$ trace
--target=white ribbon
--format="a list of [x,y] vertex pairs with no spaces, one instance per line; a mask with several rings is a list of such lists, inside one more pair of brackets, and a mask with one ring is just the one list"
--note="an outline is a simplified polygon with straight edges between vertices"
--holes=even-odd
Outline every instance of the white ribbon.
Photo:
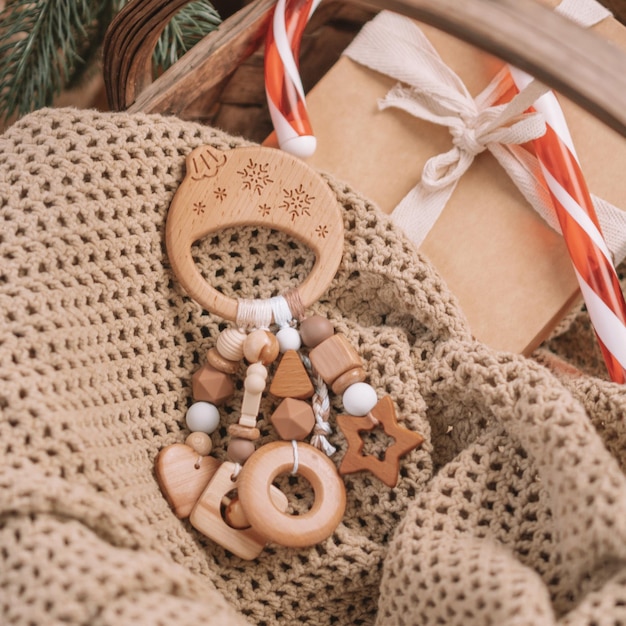
[[[535,100],[550,89],[534,80],[506,105],[494,105],[513,84],[508,71],[504,68],[474,100],[461,79],[444,62],[418,26],[410,19],[384,10],[366,24],[344,53],[352,60],[401,81],[378,103],[381,109],[396,107],[427,121],[448,127],[452,136],[453,147],[446,153],[432,157],[425,164],[420,181],[400,202],[392,213],[392,218],[407,234],[417,246],[421,244],[441,213],[462,175],[470,166],[477,154],[487,150],[495,157],[527,200],[552,228],[561,233],[549,192],[536,157],[520,145],[545,134],[545,122],[539,113],[525,113]],[[617,263],[626,256],[626,213],[591,194],[606,242]],[[562,0],[556,11],[587,28],[612,14],[594,0]]]

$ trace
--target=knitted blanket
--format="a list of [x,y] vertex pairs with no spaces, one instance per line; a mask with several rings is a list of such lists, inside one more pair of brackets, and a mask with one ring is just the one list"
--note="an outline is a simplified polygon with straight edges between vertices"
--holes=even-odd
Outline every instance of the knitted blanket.
[[[153,460],[162,447],[186,439],[184,416],[191,394],[191,377],[224,324],[186,296],[171,273],[163,243],[165,214],[184,173],[184,155],[202,143],[224,149],[244,143],[217,130],[167,117],[47,109],[24,117],[0,138],[0,618],[5,625],[272,625],[297,623],[315,625],[609,625],[626,624],[625,389],[607,381],[585,311],[577,309],[532,359],[495,351],[474,340],[454,298],[431,265],[373,205],[340,182],[328,180],[344,211],[346,235],[342,264],[329,290],[312,311],[326,315],[362,354],[372,386],[392,397],[403,425],[424,435],[425,444],[401,459],[400,480],[392,490],[367,473],[345,476],[348,498],[345,518],[331,537],[315,547],[297,550],[269,544],[254,562],[241,561],[174,516],[155,480]],[[200,269],[218,277],[218,290],[242,297],[269,297],[301,282],[312,266],[312,254],[277,233],[253,228],[228,229],[197,244],[194,254]],[[215,455],[224,459],[228,424],[236,421],[241,385],[213,437]],[[262,442],[276,437],[268,420],[271,398],[261,406]],[[286,478],[283,489],[306,499],[308,486]],[[330,435],[338,464],[346,448],[340,432]],[[366,443],[373,455],[387,444],[376,437]],[[334,397],[330,423],[341,409]]]

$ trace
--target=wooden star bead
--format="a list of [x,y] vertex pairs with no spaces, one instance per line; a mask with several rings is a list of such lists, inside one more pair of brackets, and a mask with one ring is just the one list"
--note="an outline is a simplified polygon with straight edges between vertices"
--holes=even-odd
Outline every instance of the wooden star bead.
[[[390,487],[394,487],[398,479],[400,457],[422,444],[424,439],[419,433],[408,430],[398,423],[393,402],[389,396],[384,396],[372,410],[371,414],[361,417],[356,417],[349,415],[339,415],[336,422],[344,435],[348,444],[348,448],[339,468],[340,474],[344,475],[360,471],[369,471]],[[394,443],[386,449],[383,461],[372,455],[363,455],[364,442],[358,433],[365,431],[373,431],[380,422],[385,433],[390,437],[394,439]]]

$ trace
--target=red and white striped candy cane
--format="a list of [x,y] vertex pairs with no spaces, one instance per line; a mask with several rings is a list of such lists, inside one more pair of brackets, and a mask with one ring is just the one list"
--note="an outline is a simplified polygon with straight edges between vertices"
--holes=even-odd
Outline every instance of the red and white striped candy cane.
[[271,25],[267,32],[265,54],[265,85],[269,110],[280,148],[298,157],[305,158],[313,154],[316,147],[316,141],[308,118],[303,87],[299,73],[299,55],[302,36],[307,23],[321,0],[278,0]]
[[[626,304],[610,253],[603,237],[593,204],[562,110],[554,93],[549,91],[534,103],[533,108],[544,116],[547,129],[545,135],[533,141],[533,146],[553,202],[567,248],[596,334],[611,378],[615,382],[626,383]],[[517,68],[509,68],[516,86],[520,91],[533,79]]]

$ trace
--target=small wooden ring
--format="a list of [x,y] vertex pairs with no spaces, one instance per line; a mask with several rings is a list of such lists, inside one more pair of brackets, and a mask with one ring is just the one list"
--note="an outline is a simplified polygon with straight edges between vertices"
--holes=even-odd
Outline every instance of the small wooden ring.
[[207,310],[231,321],[237,320],[238,300],[221,293],[207,282],[195,264],[192,254],[192,244],[208,235],[233,226],[260,226],[274,229],[292,236],[314,252],[315,262],[311,272],[290,297],[306,307],[316,302],[329,286],[339,266],[343,250],[343,219],[339,203],[327,183],[308,165],[299,159],[280,150],[259,146],[244,147],[222,152],[207,145],[194,149],[188,156],[186,175],[172,201],[167,217],[165,237],[169,260],[175,275],[189,295]]
[[292,471],[294,464],[294,452],[291,441],[275,441],[260,448],[246,461],[239,478],[238,491],[241,504],[252,527],[260,534],[279,545],[296,548],[315,545],[331,535],[343,517],[346,505],[345,487],[332,461],[321,451],[308,444],[297,442],[298,456],[298,473],[308,480],[314,490],[315,500],[310,510],[300,515],[291,515],[276,508],[270,497],[270,489],[275,478],[281,474]]

